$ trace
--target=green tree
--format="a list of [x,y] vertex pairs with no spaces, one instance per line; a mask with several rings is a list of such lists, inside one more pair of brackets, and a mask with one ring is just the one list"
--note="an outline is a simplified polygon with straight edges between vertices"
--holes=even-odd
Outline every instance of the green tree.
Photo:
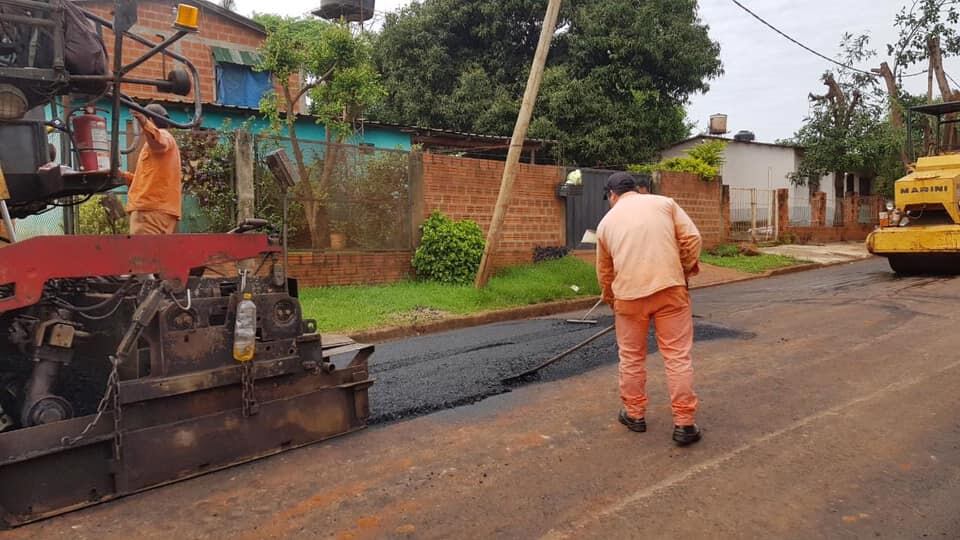
[[[886,104],[887,97],[877,78],[866,73],[849,70],[841,70],[837,72],[827,71],[821,79],[828,90],[824,95],[811,95],[811,113],[790,142],[804,148],[798,171],[791,176],[794,183],[802,185],[811,182],[817,190],[821,178],[830,175],[834,176],[834,189],[836,197],[844,197],[844,173],[857,173],[879,177],[881,186],[890,185],[904,173],[904,164],[900,157],[904,144],[905,130],[890,121]],[[849,66],[872,60],[877,55],[869,46],[869,37],[845,34],[841,43],[841,61]]]
[[[960,17],[956,0],[917,0],[896,14],[894,25],[898,32],[897,41],[886,46],[887,58],[871,75],[850,70],[826,73],[822,79],[829,91],[823,96],[811,96],[813,103],[811,113],[792,141],[805,147],[805,153],[794,179],[798,184],[817,179],[826,174],[834,174],[836,195],[842,195],[843,172],[876,174],[880,191],[892,193],[893,183],[907,171],[912,154],[927,147],[932,137],[931,125],[922,122],[914,125],[913,141],[920,147],[907,148],[907,134],[904,113],[909,106],[934,102],[934,80],[944,102],[960,98],[951,87],[943,67],[943,58],[960,54],[960,33],[956,30]],[[876,53],[869,46],[869,37],[845,34],[841,43],[840,60],[849,66],[876,60]],[[926,97],[912,96],[902,90],[902,81],[905,71],[914,69],[927,63],[928,89]],[[955,144],[960,137],[953,128],[942,135],[947,144]]]
[[[273,74],[281,91],[267,94],[261,104],[261,110],[270,119],[275,131],[285,130],[290,140],[295,162],[302,180],[298,188],[314,248],[325,247],[328,241],[329,223],[325,201],[338,153],[338,146],[351,134],[353,125],[366,108],[378,101],[383,95],[383,90],[371,59],[371,46],[366,33],[354,34],[346,24],[329,23],[315,18],[296,18],[261,15],[256,18],[267,29],[267,37],[260,49],[262,59],[259,69]],[[297,114],[305,100],[309,100],[309,110],[326,129],[327,148],[319,172],[315,163],[308,163],[296,127]]]
[[[709,39],[708,28],[699,20],[696,0],[573,0],[565,2],[529,136],[558,139],[564,157],[585,165],[619,165],[649,160],[658,150],[688,135],[690,127],[685,123],[684,106],[692,93],[708,91],[707,81],[722,73],[718,44]],[[543,0],[423,0],[388,16],[376,43],[374,57],[389,95],[371,114],[384,121],[504,135],[511,134],[542,24]]]

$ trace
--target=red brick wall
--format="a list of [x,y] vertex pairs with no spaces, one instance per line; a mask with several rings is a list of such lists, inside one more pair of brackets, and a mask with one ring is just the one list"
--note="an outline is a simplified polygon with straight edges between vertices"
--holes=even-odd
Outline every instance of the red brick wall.
[[[186,57],[197,67],[201,77],[200,91],[205,103],[216,103],[215,64],[210,47],[215,46],[251,52],[255,52],[265,38],[264,34],[201,7],[200,31],[185,38],[171,47],[171,51]],[[138,2],[138,24],[132,28],[132,32],[153,41],[160,42],[159,34],[168,37],[175,33],[172,24],[175,18],[174,12],[179,0],[147,0]],[[186,97],[169,94],[159,94],[154,87],[136,85],[124,85],[126,95],[146,100],[158,99],[193,103],[192,93]],[[154,79],[165,79],[162,57],[158,55],[131,72],[132,77]],[[105,1],[81,2],[81,7],[111,21],[113,3]],[[127,39],[124,43],[123,60],[130,63],[147,51],[146,47]],[[114,37],[110,29],[103,29],[108,51],[112,54]],[[181,65],[167,58],[166,71]]]
[[[565,246],[565,218],[563,202],[556,195],[556,186],[561,182],[563,174],[559,166],[521,165],[504,225],[504,233],[494,261],[496,268],[532,262],[533,250],[536,246]],[[492,219],[505,163],[497,161],[463,158],[432,154],[423,154],[423,218],[437,209],[455,220],[467,219],[474,220],[487,232]]]
[[[669,172],[661,172],[657,189],[659,194],[672,198],[683,208],[694,221],[701,233],[705,248],[711,248],[724,242],[727,236],[725,232],[726,224],[724,223],[723,186],[721,180],[704,181],[697,175],[685,173]],[[729,212],[728,204],[725,211]]]
[[411,265],[412,253],[407,251],[360,252],[356,251],[325,251],[323,252],[291,252],[289,256],[291,276],[298,279],[301,287],[312,287],[394,283],[409,278],[412,273]]
[[[877,205],[875,201],[861,201],[856,197],[845,199],[843,205],[844,210],[843,215],[844,223],[839,226],[825,226],[826,210],[826,194],[822,192],[814,193],[810,201],[812,218],[810,226],[795,226],[790,224],[789,213],[790,204],[789,199],[790,190],[781,188],[778,192],[778,216],[781,239],[803,244],[810,243],[824,243],[848,241],[863,241],[874,229],[873,225],[859,223],[860,204]],[[870,210],[879,213],[879,206]]]

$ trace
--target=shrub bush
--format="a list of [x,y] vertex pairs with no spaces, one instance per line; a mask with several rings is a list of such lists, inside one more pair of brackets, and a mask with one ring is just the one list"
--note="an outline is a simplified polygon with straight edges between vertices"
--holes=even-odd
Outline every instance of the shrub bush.
[[715,247],[712,249],[708,250],[708,253],[714,256],[719,257],[735,257],[740,255],[740,251],[738,246],[734,244],[724,244]]
[[127,219],[122,219],[113,220],[103,204],[107,196],[102,195],[98,195],[78,206],[79,216],[79,233],[86,235],[104,235],[129,234],[129,223]]
[[724,161],[723,154],[726,144],[724,140],[707,140],[685,151],[686,156],[677,157],[666,159],[658,163],[650,164],[632,165],[628,168],[632,173],[651,174],[657,171],[685,172],[699,175],[704,180],[712,180],[719,175],[719,169]]
[[454,221],[439,212],[434,212],[422,225],[422,237],[420,247],[416,250],[413,260],[413,265],[419,278],[449,284],[468,284],[475,276],[481,261],[485,242],[482,230],[475,222],[468,220]]
[[539,263],[554,260],[564,259],[569,254],[569,249],[565,247],[550,247],[536,246],[534,249],[534,263]]

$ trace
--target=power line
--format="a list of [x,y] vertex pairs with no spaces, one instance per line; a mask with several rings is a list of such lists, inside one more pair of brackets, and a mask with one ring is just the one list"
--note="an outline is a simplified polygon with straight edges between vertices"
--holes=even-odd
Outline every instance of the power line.
[[906,78],[927,74],[929,70],[923,70],[921,71],[909,74],[901,75],[901,78]]
[[960,84],[958,84],[956,80],[948,73],[944,72],[946,76],[953,84],[959,88],[960,88]]
[[788,35],[771,24],[752,11],[737,0],[730,0],[736,5],[756,19],[783,37],[811,53],[819,57],[843,68],[873,77],[877,76],[876,74],[853,67],[845,64],[818,52]]

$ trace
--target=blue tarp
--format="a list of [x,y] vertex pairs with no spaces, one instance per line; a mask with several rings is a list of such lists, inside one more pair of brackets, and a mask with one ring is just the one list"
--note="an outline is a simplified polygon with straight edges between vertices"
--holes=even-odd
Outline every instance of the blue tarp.
[[258,109],[263,96],[273,88],[271,76],[269,72],[256,72],[251,67],[237,64],[218,63],[216,68],[217,84],[217,96],[219,104],[231,106],[240,106]]

